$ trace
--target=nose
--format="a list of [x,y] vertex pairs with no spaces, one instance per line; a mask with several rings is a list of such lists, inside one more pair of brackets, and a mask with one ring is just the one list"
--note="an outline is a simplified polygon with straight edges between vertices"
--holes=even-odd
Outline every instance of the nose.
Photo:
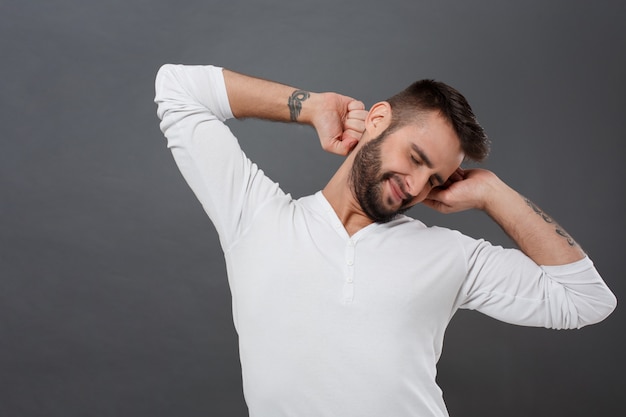
[[406,177],[406,185],[408,193],[415,197],[419,197],[420,201],[429,193],[431,188],[429,180],[429,175],[426,173],[415,173]]

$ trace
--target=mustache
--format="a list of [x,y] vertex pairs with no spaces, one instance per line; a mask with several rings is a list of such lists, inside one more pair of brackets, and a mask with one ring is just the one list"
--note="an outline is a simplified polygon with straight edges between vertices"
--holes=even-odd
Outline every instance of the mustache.
[[392,172],[388,172],[383,174],[381,179],[381,183],[387,180],[393,181],[397,186],[400,190],[402,194],[403,206],[409,203],[416,197],[409,193],[406,189],[405,185],[402,181],[400,177],[396,174]]

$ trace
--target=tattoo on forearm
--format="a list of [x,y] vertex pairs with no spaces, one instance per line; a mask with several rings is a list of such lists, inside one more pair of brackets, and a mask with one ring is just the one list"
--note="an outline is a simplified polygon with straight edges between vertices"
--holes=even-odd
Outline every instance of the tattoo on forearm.
[[559,227],[557,227],[555,231],[556,231],[556,233],[565,238],[570,246],[574,246],[577,244],[576,243],[568,233]]
[[525,202],[532,208],[534,212],[542,217],[545,222],[550,223],[554,223],[553,219],[536,206],[533,202],[526,198],[525,197]]
[[558,235],[566,239],[570,246],[576,246],[576,243],[570,235],[557,224],[556,224],[552,218],[545,213],[531,201],[527,198],[524,198],[524,200],[529,207],[547,223],[556,225],[555,231]]
[[290,112],[290,117],[291,121],[296,122],[301,112],[302,108],[302,102],[310,97],[310,93],[306,91],[302,90],[295,90],[289,98],[288,101],[288,105]]

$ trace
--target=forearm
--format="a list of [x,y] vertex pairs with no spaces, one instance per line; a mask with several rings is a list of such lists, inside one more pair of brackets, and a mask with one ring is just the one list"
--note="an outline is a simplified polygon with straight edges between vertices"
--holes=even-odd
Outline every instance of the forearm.
[[495,176],[487,183],[491,189],[485,202],[484,211],[498,223],[502,228],[514,241],[520,249],[536,263],[542,265],[561,265],[577,261],[585,257],[585,253],[567,232],[550,217],[528,199],[522,196]]
[[362,103],[349,97],[334,93],[315,93],[302,90],[282,84],[241,74],[228,70],[223,70],[230,108],[236,118],[257,118],[276,121],[291,122],[296,122],[313,126],[317,132],[323,149],[332,153],[346,155],[355,146],[364,130],[364,121],[367,114]]
[[256,118],[277,121],[290,122],[298,122],[312,125],[314,110],[319,103],[319,94],[309,92],[278,83],[241,74],[224,68],[224,77],[230,105],[234,115],[238,118]]

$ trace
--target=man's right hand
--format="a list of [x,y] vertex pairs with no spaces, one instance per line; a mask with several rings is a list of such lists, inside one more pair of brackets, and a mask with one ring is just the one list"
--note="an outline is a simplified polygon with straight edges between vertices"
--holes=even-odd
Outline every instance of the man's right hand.
[[341,155],[347,155],[356,145],[360,139],[365,127],[364,121],[367,115],[363,103],[352,98],[334,93],[311,93],[278,83],[241,74],[225,69],[223,73],[230,105],[234,116],[238,118],[246,118],[250,117],[276,121],[297,122],[311,125],[316,129],[323,149],[329,152]]
[[368,113],[363,103],[352,98],[334,93],[323,93],[313,97],[310,104],[315,103],[315,107],[314,114],[311,119],[311,123],[317,131],[322,148],[328,152],[340,155],[347,155],[356,145],[360,139],[365,129],[365,119]]

